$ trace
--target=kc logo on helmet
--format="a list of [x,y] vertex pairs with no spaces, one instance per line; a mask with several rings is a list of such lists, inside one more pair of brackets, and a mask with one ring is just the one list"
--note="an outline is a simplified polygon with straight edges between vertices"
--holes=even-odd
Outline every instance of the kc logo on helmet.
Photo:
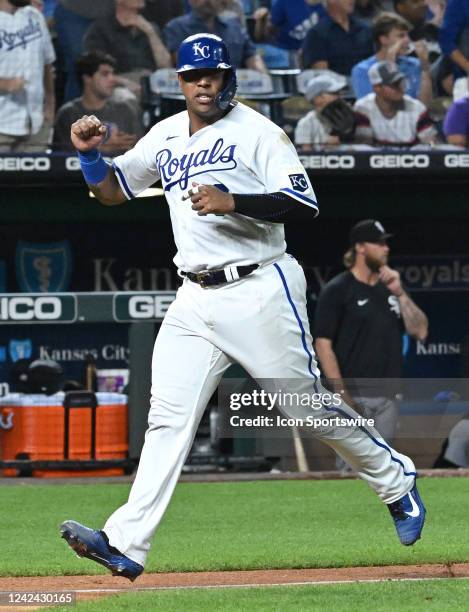
[[291,183],[292,186],[295,191],[302,192],[306,192],[308,189],[308,183],[306,177],[302,174],[291,174],[289,176]]
[[204,59],[208,59],[210,56],[210,49],[208,45],[201,45],[200,41],[193,44],[193,50],[195,58],[195,61],[200,61]]

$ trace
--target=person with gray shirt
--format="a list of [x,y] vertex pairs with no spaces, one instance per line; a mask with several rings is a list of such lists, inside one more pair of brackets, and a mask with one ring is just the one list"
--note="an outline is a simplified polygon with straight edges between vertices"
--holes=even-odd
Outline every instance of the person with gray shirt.
[[116,63],[113,57],[98,51],[82,54],[77,63],[77,73],[83,84],[83,95],[63,105],[57,113],[54,131],[54,147],[59,150],[72,150],[70,139],[70,125],[84,115],[90,116],[99,114],[107,128],[107,137],[100,147],[102,153],[113,154],[123,153],[132,147],[143,133],[141,121],[135,105],[122,101],[114,100],[113,95],[116,84],[116,77],[114,71]]

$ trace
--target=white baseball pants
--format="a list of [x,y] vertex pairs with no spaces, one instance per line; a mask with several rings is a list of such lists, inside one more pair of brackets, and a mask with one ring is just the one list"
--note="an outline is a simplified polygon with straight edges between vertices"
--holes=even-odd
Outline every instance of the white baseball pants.
[[[318,385],[319,371],[314,357],[306,310],[306,282],[302,268],[292,256],[286,255],[278,261],[262,267],[240,281],[212,288],[204,289],[189,280],[185,280],[167,314],[156,339],[152,363],[152,386],[148,428],[137,474],[127,502],[110,516],[104,528],[110,544],[134,561],[144,565],[154,533],[166,509],[191,446],[206,405],[217,387],[224,372],[234,362],[238,362],[254,379],[300,379],[314,394],[313,383]],[[376,430],[353,427],[327,427],[313,432],[345,459],[376,492],[384,502],[391,503],[404,495],[412,488],[416,474],[413,462],[387,445]],[[314,417],[341,416],[359,417],[347,406],[341,403],[340,408],[315,411]],[[303,406],[294,406],[282,410],[287,416],[301,418],[311,414],[311,409]]]

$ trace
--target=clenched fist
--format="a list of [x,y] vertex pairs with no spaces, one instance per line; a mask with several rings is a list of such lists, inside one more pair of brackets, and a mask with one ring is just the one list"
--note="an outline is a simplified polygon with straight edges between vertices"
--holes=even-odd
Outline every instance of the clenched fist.
[[94,115],[89,116],[85,115],[80,119],[73,123],[71,127],[71,141],[76,150],[85,153],[98,147],[103,141],[106,135],[107,129],[105,125]]
[[184,200],[190,199],[192,203],[192,209],[196,211],[200,217],[210,214],[214,214],[221,215],[233,212],[235,208],[233,196],[229,193],[227,193],[212,185],[200,185],[193,181],[191,189],[181,198]]

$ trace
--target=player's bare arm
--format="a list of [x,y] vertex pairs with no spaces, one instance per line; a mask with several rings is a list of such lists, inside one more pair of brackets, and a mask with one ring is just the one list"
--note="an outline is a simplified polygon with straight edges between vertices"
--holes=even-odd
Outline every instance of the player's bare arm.
[[[71,141],[76,150],[82,154],[81,159],[82,169],[85,175],[85,179],[91,190],[98,200],[105,205],[113,205],[122,203],[126,201],[126,197],[122,191],[112,168],[108,166],[106,171],[102,165],[103,161],[97,149],[102,143],[106,135],[107,128],[95,115],[85,116],[73,123],[71,127]],[[95,171],[94,164],[101,164],[100,172],[96,175],[96,182],[87,174],[87,170],[92,172]],[[85,159],[87,156],[89,160]]]
[[384,266],[380,269],[379,276],[380,281],[385,284],[394,295],[399,298],[402,316],[407,333],[413,337],[421,341],[425,340],[428,334],[428,320],[426,316],[405,291],[402,286],[399,272],[390,268],[389,266]]

